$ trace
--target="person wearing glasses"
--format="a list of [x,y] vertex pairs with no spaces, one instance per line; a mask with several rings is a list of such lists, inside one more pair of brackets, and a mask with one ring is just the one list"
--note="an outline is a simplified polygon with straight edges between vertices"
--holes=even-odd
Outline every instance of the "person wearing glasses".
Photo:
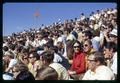
[[96,51],[93,47],[92,42],[91,40],[85,40],[85,42],[83,44],[83,50],[86,55],[86,69],[88,69],[88,66],[87,59],[90,54]]
[[79,41],[75,41],[74,46],[73,44],[74,49],[73,62],[69,70],[68,71],[70,75],[73,79],[77,80],[81,77],[82,77],[86,70],[86,66],[85,57],[86,56],[84,52],[83,54],[81,47],[81,43]]
[[82,80],[114,80],[115,78],[113,73],[111,69],[108,67],[103,64],[105,64],[104,57],[102,53],[95,51],[97,52],[92,53],[88,58],[88,69],[84,76],[83,76]]
[[31,52],[33,53],[30,53],[29,58],[29,62],[28,67],[29,71],[34,75],[35,78],[38,68],[39,70],[42,66],[42,62],[40,60],[40,56],[35,52]]

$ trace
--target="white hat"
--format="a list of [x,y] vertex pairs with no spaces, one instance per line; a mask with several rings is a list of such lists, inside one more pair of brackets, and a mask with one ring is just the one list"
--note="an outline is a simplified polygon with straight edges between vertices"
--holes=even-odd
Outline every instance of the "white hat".
[[117,29],[113,29],[110,33],[111,34],[117,36]]
[[63,42],[63,41],[62,37],[59,37],[58,40],[58,42]]

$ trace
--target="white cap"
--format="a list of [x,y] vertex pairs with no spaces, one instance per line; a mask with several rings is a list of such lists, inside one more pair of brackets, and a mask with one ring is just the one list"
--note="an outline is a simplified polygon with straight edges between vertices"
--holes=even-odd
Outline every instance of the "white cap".
[[111,34],[117,36],[117,29],[113,29],[110,33]]

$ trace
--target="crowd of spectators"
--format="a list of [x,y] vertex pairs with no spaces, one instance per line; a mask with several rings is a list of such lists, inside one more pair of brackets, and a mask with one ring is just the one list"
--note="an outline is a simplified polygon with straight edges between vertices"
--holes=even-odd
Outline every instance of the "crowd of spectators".
[[98,10],[94,12],[91,12],[90,16],[88,17],[83,13],[81,13],[80,18],[70,19],[71,20],[66,19],[63,23],[59,20],[58,22],[51,24],[53,25],[45,26],[43,23],[42,25],[39,29],[35,29],[25,30],[21,32],[17,33],[14,33],[3,40],[3,62],[3,80],[113,80],[117,79],[117,9],[115,8],[108,8],[106,9]]

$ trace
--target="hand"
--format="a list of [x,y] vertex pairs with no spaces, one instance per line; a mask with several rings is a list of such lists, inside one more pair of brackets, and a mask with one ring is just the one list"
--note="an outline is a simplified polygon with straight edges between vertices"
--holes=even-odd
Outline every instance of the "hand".
[[74,71],[68,70],[68,72],[71,76],[72,75],[77,73]]

